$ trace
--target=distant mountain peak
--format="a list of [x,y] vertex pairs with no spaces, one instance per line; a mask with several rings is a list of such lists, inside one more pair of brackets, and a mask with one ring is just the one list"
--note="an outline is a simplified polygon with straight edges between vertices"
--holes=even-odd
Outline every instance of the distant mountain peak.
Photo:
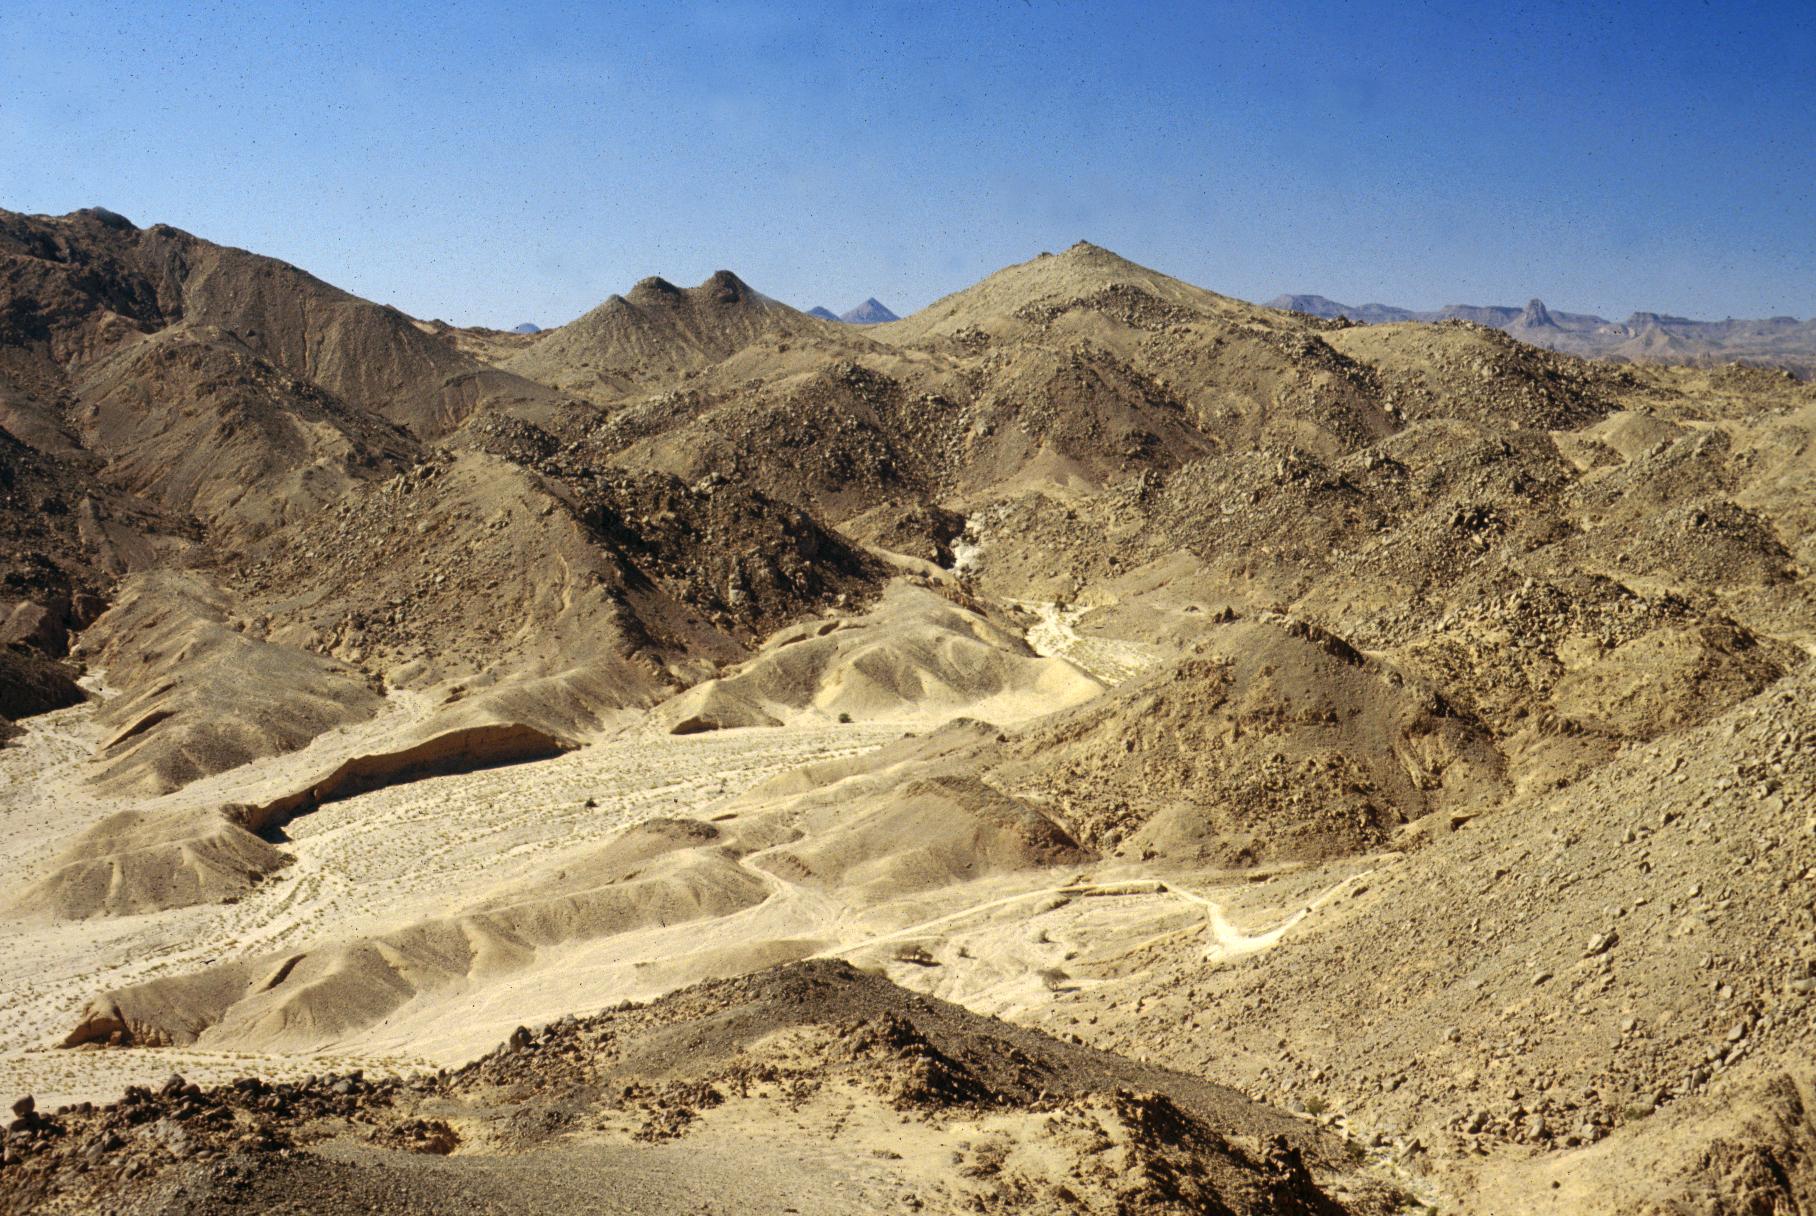
[[849,324],[877,324],[895,321],[900,319],[894,312],[872,296],[855,308],[841,315],[838,319]]
[[513,327],[510,332],[520,334],[536,334],[542,332],[541,327],[531,322],[523,322]]
[[1357,305],[1343,304],[1322,295],[1309,293],[1279,295],[1266,302],[1265,307],[1295,312],[1331,319],[1342,317],[1368,324],[1391,323],[1421,318],[1409,310],[1376,303]]
[[815,306],[806,311],[808,315],[824,320],[836,322],[840,320],[839,316],[823,306]]
[[1289,293],[1277,296],[1265,303],[1265,307],[1323,317],[1334,317],[1340,314],[1346,307],[1324,296],[1315,294],[1293,294]]
[[1560,328],[1543,302],[1537,298],[1533,298],[1528,303],[1518,319],[1518,324],[1526,328]]
[[1792,317],[1706,321],[1651,311],[1635,312],[1619,323],[1595,314],[1554,311],[1539,298],[1531,298],[1525,306],[1449,304],[1434,310],[1416,310],[1381,304],[1346,305],[1317,294],[1293,293],[1273,297],[1265,306],[1329,318],[1344,317],[1367,324],[1461,320],[1505,331],[1533,345],[1584,357],[1685,362],[1740,360],[1758,365],[1809,369],[1816,350],[1816,320],[1805,324]]

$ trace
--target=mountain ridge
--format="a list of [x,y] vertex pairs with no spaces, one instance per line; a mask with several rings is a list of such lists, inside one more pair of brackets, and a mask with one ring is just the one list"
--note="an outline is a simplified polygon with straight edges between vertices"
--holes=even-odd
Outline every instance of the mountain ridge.
[[1651,312],[1636,312],[1620,323],[1597,315],[1555,312],[1535,298],[1525,308],[1497,305],[1446,305],[1434,310],[1417,310],[1382,304],[1346,305],[1317,294],[1285,294],[1267,301],[1267,307],[1333,319],[1340,317],[1367,324],[1465,320],[1509,331],[1536,345],[1593,358],[1657,360],[1705,364],[1734,361],[1784,367],[1806,377],[1816,374],[1816,319],[1802,320],[1792,317],[1706,321]]

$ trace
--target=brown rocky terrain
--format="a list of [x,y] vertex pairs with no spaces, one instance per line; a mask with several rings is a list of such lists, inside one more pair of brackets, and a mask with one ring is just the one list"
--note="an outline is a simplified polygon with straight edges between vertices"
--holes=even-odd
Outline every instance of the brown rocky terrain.
[[93,210],[62,217],[0,216],[0,787],[7,911],[0,925],[0,1079],[34,1094],[0,1147],[0,1195],[42,1210],[643,1210],[1793,1212],[1813,1191],[1808,1025],[1816,996],[1816,726],[1809,719],[1816,624],[1816,389],[1771,370],[1584,361],[1468,320],[1364,326],[1247,305],[1082,244],[1008,268],[901,321],[846,327],[788,309],[725,271],[687,290],[651,278],[564,327],[519,335],[415,321],[264,258]]
[[833,350],[842,348],[848,337],[839,327],[818,320],[760,294],[729,271],[721,270],[696,287],[682,289],[657,276],[639,281],[627,295],[615,295],[595,309],[567,325],[543,333],[505,360],[505,365],[527,377],[602,403],[614,401],[629,391],[673,386],[756,345],[784,354],[792,343]]
[[17,732],[12,720],[82,703],[85,698],[71,671],[26,646],[10,646],[0,650],[0,742]]
[[354,1075],[274,1085],[250,1077],[207,1089],[175,1077],[108,1105],[17,1113],[0,1188],[11,1207],[85,1203],[125,1212],[281,1210],[499,1212],[668,1210],[842,1212],[855,1210],[1300,1213],[1389,1212],[1397,1200],[1392,1189],[1360,1176],[1344,1144],[1328,1133],[1263,1108],[1232,1091],[977,1016],[837,963],[812,963],[688,989],[651,1005],[630,1005],[513,1034],[507,1043],[459,1070],[403,1083]]
[[0,245],[7,296],[5,336],[51,384],[96,359],[179,323],[225,330],[256,355],[299,380],[428,438],[449,429],[477,407],[500,406],[536,411],[558,404],[560,397],[545,387],[491,368],[421,328],[399,311],[351,296],[283,262],[204,241],[163,224],[142,230],[118,214],[92,209],[57,218],[6,214],[0,221]]

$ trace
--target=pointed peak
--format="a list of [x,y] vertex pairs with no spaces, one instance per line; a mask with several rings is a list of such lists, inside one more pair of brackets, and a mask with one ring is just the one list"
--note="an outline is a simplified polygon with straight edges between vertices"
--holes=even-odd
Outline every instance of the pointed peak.
[[649,301],[677,297],[681,290],[661,276],[649,276],[637,282],[632,288],[627,298],[633,302]]
[[1085,240],[1079,240],[1051,259],[1061,265],[1087,269],[1096,273],[1119,273],[1141,268],[1112,250]]
[[807,315],[829,321],[839,321],[839,316],[823,306],[815,306],[807,310]]
[[1085,240],[1080,240],[1067,248],[1059,257],[1070,261],[1109,265],[1126,265],[1128,261],[1113,251]]
[[754,294],[749,286],[730,270],[721,269],[716,271],[695,290],[713,302],[724,304],[737,303]]
[[840,316],[841,321],[852,324],[880,324],[900,319],[895,313],[875,298],[871,296],[862,304]]
[[1521,324],[1528,327],[1556,327],[1556,322],[1541,299],[1533,298],[1528,303],[1518,319]]

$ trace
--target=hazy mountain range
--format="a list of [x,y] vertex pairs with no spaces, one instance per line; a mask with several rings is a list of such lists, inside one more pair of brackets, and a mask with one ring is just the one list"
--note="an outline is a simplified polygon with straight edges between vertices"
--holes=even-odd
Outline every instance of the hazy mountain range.
[[808,314],[821,319],[861,325],[877,324],[899,320],[898,315],[872,296],[859,305],[842,314],[836,314],[822,306],[816,306],[808,310]]
[[1266,306],[1327,318],[1345,317],[1366,324],[1462,320],[1499,328],[1531,344],[1588,357],[1690,363],[1742,362],[1784,367],[1806,377],[1816,371],[1816,319],[1804,320],[1789,316],[1703,321],[1657,312],[1635,312],[1619,323],[1596,315],[1553,311],[1535,297],[1523,308],[1505,305],[1449,305],[1426,311],[1376,303],[1349,305],[1315,294],[1285,294],[1268,301]]

